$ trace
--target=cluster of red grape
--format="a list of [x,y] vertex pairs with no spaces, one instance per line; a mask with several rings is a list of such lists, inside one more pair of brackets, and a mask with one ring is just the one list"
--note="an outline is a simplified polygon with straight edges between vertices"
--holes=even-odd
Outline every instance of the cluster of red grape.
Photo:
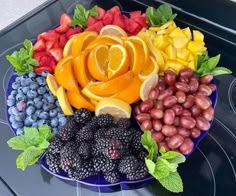
[[138,122],[142,130],[151,130],[153,138],[157,143],[159,147],[163,147],[167,150],[176,150],[186,155],[192,152],[194,145],[192,138],[197,138],[201,135],[201,131],[207,131],[210,127],[210,122],[214,116],[214,109],[212,106],[212,102],[209,96],[216,90],[216,86],[211,83],[213,76],[211,75],[206,75],[202,77],[193,74],[193,72],[190,68],[186,68],[182,70],[177,75],[169,69],[164,72],[164,76],[160,76],[158,84],[149,93],[148,100],[144,100],[134,108],[135,118]]

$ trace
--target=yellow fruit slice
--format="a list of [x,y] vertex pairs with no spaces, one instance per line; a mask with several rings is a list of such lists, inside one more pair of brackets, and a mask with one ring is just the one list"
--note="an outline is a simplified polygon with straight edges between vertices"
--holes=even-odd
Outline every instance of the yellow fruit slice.
[[123,36],[127,36],[127,34],[121,27],[114,25],[106,25],[100,30],[100,34],[106,35],[110,35]]
[[72,64],[73,70],[75,77],[79,84],[83,87],[85,86],[93,79],[88,70],[87,63],[87,58],[89,51],[90,50],[85,50],[81,52],[77,57],[73,58]]
[[97,95],[92,93],[89,88],[86,87],[82,89],[81,92],[87,97],[92,100],[99,101],[100,101],[105,97],[99,96]]
[[100,81],[104,81],[108,80],[108,78],[106,74],[109,58],[108,59],[109,53],[109,48],[107,45],[103,44],[99,45],[98,45],[92,49],[88,57],[88,61],[87,66],[88,64],[88,69],[90,73],[95,79]]
[[147,64],[147,68],[140,72],[140,74],[138,76],[141,81],[142,81],[146,80],[149,76],[155,73],[158,73],[159,69],[159,67],[157,63],[155,58],[151,56],[150,57],[150,61],[148,65]]
[[77,92],[71,91],[67,91],[66,95],[69,103],[75,108],[77,109],[84,108],[89,109],[87,110],[93,111],[95,110],[95,106],[89,101],[91,100],[86,99],[83,95]]
[[127,103],[121,100],[114,98],[105,98],[96,105],[95,111],[95,115],[97,116],[101,114],[107,114],[107,113],[112,115],[116,121],[117,120],[120,118],[130,118],[131,114],[131,106]]
[[109,50],[109,59],[107,71],[108,79],[111,79],[121,75],[128,71],[129,65],[129,61],[128,54],[125,48],[121,45],[115,44],[116,45],[112,45]]
[[72,108],[67,98],[65,90],[61,85],[57,90],[56,93],[59,104],[62,110],[65,115],[73,115],[74,113]]
[[137,102],[140,98],[140,88],[142,83],[140,79],[139,80],[138,76],[135,76],[127,87],[113,96],[111,97],[117,98],[121,100],[127,102],[125,103],[131,104]]
[[149,93],[153,87],[154,88],[158,83],[158,78],[159,78],[157,73],[155,73],[151,75],[145,80],[144,80],[140,88],[140,97],[142,101],[144,101],[148,99]]
[[55,69],[54,75],[55,75],[56,80],[59,85],[63,87],[67,90],[73,91],[77,91],[78,93],[79,89],[78,84],[75,78],[74,73],[72,67],[72,58],[71,56],[67,56],[63,58],[58,62],[58,63]]
[[68,56],[72,54],[72,50],[71,47],[73,42],[79,34],[76,34],[72,36],[66,43],[63,50],[63,54],[64,58],[66,56]]
[[71,53],[73,57],[75,57],[88,46],[89,43],[92,42],[95,38],[96,40],[97,34],[98,36],[97,32],[93,31],[87,31],[83,32],[79,34],[75,38],[72,43],[71,48]]
[[115,94],[122,90],[126,87],[127,87],[130,82],[131,82],[133,77],[133,73],[132,71],[128,71],[128,72],[124,74],[113,79],[109,80],[105,82],[93,82],[89,83],[86,87],[94,94],[100,96],[110,96]]
[[56,79],[53,74],[48,73],[46,79],[47,84],[49,89],[54,96],[56,96],[56,92],[58,88],[58,83],[57,85]]

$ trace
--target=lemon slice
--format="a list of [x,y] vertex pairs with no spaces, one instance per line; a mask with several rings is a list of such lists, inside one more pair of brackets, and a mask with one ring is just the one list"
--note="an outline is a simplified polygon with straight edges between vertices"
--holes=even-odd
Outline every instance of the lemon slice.
[[127,34],[121,27],[114,25],[106,25],[100,30],[100,34],[106,35],[110,35],[123,36],[127,36]]
[[131,114],[131,106],[127,103],[119,99],[113,98],[104,98],[102,101],[98,102],[98,103],[95,108],[95,115],[97,116],[101,114],[107,114],[107,113],[112,115],[116,121],[117,120],[120,118],[130,118]]
[[153,87],[154,88],[158,83],[158,79],[159,77],[157,73],[153,73],[155,74],[151,74],[146,80],[144,80],[140,88],[140,97],[142,101],[144,101],[148,99],[149,93]]
[[47,84],[49,89],[54,96],[56,96],[56,92],[58,88],[58,83],[57,85],[56,79],[53,74],[48,73],[46,79]]

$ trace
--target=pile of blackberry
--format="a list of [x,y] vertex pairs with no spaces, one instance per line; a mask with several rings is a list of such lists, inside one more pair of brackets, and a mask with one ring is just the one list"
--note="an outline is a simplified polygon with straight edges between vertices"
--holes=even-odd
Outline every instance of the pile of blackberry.
[[132,127],[129,119],[122,118],[115,122],[112,115],[104,114],[95,117],[94,114],[83,108],[76,111],[74,117],[71,118],[64,127],[60,129],[58,133],[50,144],[48,150],[46,157],[46,161],[50,170],[56,173],[63,171],[67,173],[68,176],[76,180],[81,180],[88,177],[99,175],[104,176],[105,180],[111,183],[119,182],[121,176],[125,176],[128,180],[137,180],[145,177],[148,172],[144,160],[147,153],[141,144],[141,138],[142,132]]

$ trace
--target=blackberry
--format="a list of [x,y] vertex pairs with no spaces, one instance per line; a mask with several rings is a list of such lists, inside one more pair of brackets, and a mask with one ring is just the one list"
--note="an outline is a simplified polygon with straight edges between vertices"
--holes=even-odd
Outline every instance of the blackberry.
[[91,152],[91,147],[89,143],[85,142],[81,142],[77,151],[80,156],[81,156],[85,159],[86,159],[90,156]]
[[82,127],[77,133],[76,136],[76,140],[79,142],[91,140],[93,139],[93,131],[90,126],[86,126]]
[[131,143],[131,147],[132,151],[138,154],[138,153],[144,149],[141,143],[141,140],[142,132],[137,130],[133,133],[133,137]]
[[46,162],[49,167],[50,170],[54,173],[59,173],[60,171],[60,155],[58,152],[57,154],[53,154],[49,152],[47,153],[46,154]]
[[92,116],[91,118],[87,123],[87,124],[95,129],[96,129],[98,125],[97,120],[97,116]]
[[78,168],[76,168],[72,174],[72,176],[75,180],[79,180],[92,176],[97,175],[97,171],[96,173],[93,166],[93,162],[89,160],[89,161],[84,162],[82,166]]
[[138,165],[138,161],[136,157],[132,155],[123,157],[122,158],[119,163],[118,168],[119,172],[123,174],[126,174],[134,172],[137,169]]
[[97,172],[101,172],[105,163],[105,161],[106,161],[104,156],[95,156],[93,159],[93,166],[95,171]]
[[113,122],[114,119],[112,115],[108,114],[102,114],[98,116],[97,117],[97,122],[98,126],[102,127],[106,127],[110,126]]
[[73,128],[71,124],[65,124],[67,125],[59,129],[58,135],[62,141],[68,142],[69,141],[73,139],[71,138],[73,138],[75,134],[75,131],[74,126]]
[[93,163],[95,171],[100,172],[107,173],[105,172],[113,171],[117,170],[117,160],[110,159],[104,156],[98,156],[93,158]]
[[144,161],[146,156],[149,154],[147,152],[144,148],[143,150],[139,152],[137,156],[139,160]]
[[106,128],[100,128],[95,131],[94,132],[94,140],[100,139],[105,137]]
[[121,118],[117,121],[116,125],[117,123],[117,126],[121,128],[129,130],[128,129],[130,128],[131,124],[131,123],[130,119],[126,118]]
[[113,171],[111,171],[104,174],[105,181],[106,180],[108,182],[114,184],[112,183],[116,183],[119,182],[120,178],[119,172]]
[[99,151],[99,148],[98,150],[95,144],[92,144],[91,149],[91,154],[94,158],[96,156],[101,156],[102,154],[103,153]]
[[121,157],[122,155],[123,150],[123,146],[120,140],[113,139],[101,138],[96,141],[96,147],[98,150],[99,151],[109,158],[112,159],[117,159]]
[[82,108],[80,109],[76,111],[75,110],[74,117],[75,121],[78,123],[80,124],[78,125],[82,125],[89,121],[91,118],[91,112],[88,110],[84,108]]
[[53,154],[60,153],[61,150],[64,145],[64,142],[62,141],[61,140],[57,135],[56,137],[54,137],[50,144],[48,148],[48,151]]
[[144,162],[139,162],[139,164],[137,168],[134,172],[129,173],[126,175],[127,179],[132,180],[138,180],[144,178],[148,173],[147,167],[146,166]]

